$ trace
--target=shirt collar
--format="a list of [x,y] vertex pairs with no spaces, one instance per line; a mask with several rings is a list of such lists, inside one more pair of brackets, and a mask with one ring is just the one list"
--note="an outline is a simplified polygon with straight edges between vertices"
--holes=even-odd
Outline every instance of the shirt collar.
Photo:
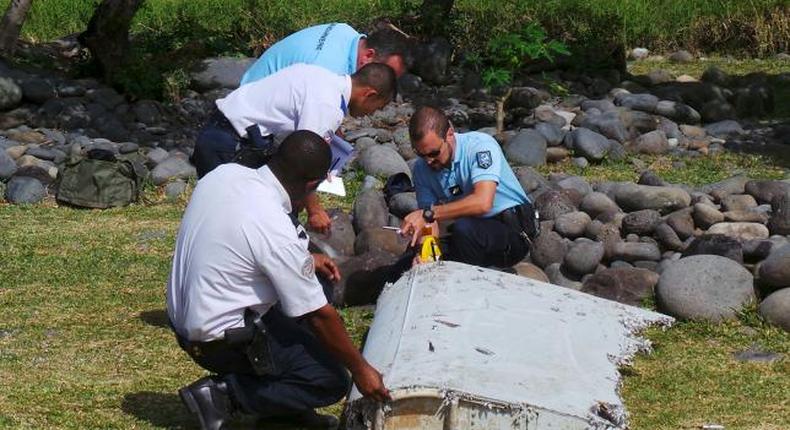
[[362,38],[366,38],[366,34],[359,34],[357,37],[353,38],[349,52],[348,65],[347,69],[350,74],[357,72],[357,59],[358,55],[359,43]]
[[279,193],[282,206],[286,213],[292,213],[292,204],[290,198],[285,189],[275,175],[271,171],[268,165],[265,165],[257,169],[258,175],[262,178],[264,182],[268,184],[272,184]]
[[350,101],[352,85],[351,76],[349,75],[343,75],[343,83],[341,89],[341,93],[340,108],[343,112],[344,116],[348,115],[348,102]]

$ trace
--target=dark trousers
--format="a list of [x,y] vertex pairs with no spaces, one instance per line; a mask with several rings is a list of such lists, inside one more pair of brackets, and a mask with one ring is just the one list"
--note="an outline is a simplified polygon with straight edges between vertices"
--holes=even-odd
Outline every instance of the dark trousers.
[[203,128],[198,135],[191,161],[195,165],[198,179],[200,179],[215,168],[232,160],[242,140],[222,114],[217,111]]
[[327,352],[305,325],[282,314],[278,307],[274,307],[264,314],[263,321],[267,328],[272,360],[275,369],[273,374],[262,376],[256,375],[242,347],[215,348],[209,353],[195,354],[190,351],[184,339],[179,337],[179,343],[201,367],[219,375],[230,385],[232,397],[244,412],[261,417],[268,417],[290,415],[334,404],[347,394],[350,388],[350,379],[344,367]]
[[520,231],[498,218],[480,218],[466,217],[457,219],[451,227],[451,236],[442,242],[446,249],[445,259],[485,267],[489,266],[506,267],[516,264],[526,256],[529,250],[528,242],[521,235]]

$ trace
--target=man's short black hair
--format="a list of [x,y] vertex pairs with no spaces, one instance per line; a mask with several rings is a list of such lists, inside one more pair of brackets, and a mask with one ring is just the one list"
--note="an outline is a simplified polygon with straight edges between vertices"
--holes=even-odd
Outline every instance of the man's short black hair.
[[326,141],[317,134],[308,130],[299,130],[293,132],[284,139],[270,162],[277,164],[281,167],[284,174],[288,176],[288,180],[293,182],[310,181],[325,178],[330,166],[331,158],[331,150]]
[[439,137],[443,139],[446,137],[450,126],[449,120],[443,111],[435,106],[425,105],[418,108],[412,116],[409,125],[409,133],[412,143],[422,140],[428,133],[432,131]]
[[373,88],[377,91],[379,98],[389,101],[395,100],[396,92],[397,78],[393,69],[389,65],[378,63],[369,63],[356,71],[352,76],[352,80],[357,84]]
[[398,55],[402,57],[405,63],[407,63],[409,52],[409,40],[405,35],[392,29],[385,28],[373,32],[366,38],[367,47],[376,50],[376,61],[382,62],[388,57],[394,55]]

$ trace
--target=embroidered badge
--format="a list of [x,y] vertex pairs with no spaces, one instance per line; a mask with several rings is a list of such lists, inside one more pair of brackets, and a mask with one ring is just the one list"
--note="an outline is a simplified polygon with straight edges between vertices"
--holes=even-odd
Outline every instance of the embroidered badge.
[[302,272],[303,276],[309,278],[313,276],[315,272],[313,256],[308,256],[305,260],[305,261],[302,268]]
[[490,151],[481,151],[476,154],[477,163],[480,168],[485,169],[489,168],[493,162],[492,157]]

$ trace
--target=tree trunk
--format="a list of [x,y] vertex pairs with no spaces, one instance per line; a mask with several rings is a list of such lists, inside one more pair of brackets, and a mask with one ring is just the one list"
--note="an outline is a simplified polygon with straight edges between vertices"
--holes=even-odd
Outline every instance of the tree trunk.
[[422,4],[420,7],[421,22],[423,33],[428,36],[437,36],[444,35],[446,27],[448,23],[450,13],[454,4],[454,0],[423,0]]
[[508,88],[504,95],[496,100],[496,136],[502,136],[504,131],[505,109],[505,105],[510,96],[512,92],[512,87]]
[[127,57],[130,46],[129,31],[133,17],[142,4],[144,0],[104,0],[97,7],[88,24],[86,31],[80,34],[78,39],[82,45],[88,48],[97,67],[99,72],[107,82],[112,82],[118,71],[123,65]]
[[32,4],[32,0],[12,0],[9,5],[3,18],[2,23],[0,23],[0,53],[10,55],[14,53],[16,47],[16,43],[27,14]]

